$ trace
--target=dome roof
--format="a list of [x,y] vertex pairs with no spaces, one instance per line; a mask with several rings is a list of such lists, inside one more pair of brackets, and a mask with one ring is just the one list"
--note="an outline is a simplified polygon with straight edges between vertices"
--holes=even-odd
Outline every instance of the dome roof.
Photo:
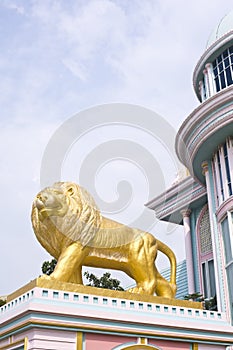
[[207,48],[212,45],[215,41],[219,39],[224,35],[231,31],[233,31],[233,9],[232,11],[223,17],[217,26],[211,34],[207,42]]

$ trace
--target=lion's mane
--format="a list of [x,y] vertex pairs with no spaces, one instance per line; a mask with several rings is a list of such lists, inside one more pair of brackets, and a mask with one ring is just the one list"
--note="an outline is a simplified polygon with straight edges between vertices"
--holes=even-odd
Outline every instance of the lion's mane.
[[[46,188],[37,195],[37,197],[33,203],[32,212],[32,224],[37,238],[42,245],[50,254],[56,258],[58,258],[63,247],[67,246],[72,242],[78,241],[84,246],[90,245],[101,225],[102,220],[102,216],[92,196],[83,188],[77,184],[66,182],[57,182],[51,187]],[[42,216],[38,207],[38,201],[43,202],[44,204],[44,213],[48,209],[48,205],[45,200],[50,196],[56,199],[62,209],[60,212],[52,208],[46,215]]]

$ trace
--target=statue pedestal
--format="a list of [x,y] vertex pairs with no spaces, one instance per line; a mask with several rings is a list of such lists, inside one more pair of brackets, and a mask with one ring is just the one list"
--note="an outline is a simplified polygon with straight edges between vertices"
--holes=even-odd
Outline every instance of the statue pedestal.
[[196,349],[223,350],[228,345],[233,343],[232,327],[228,322],[225,314],[200,309],[200,303],[133,294],[126,292],[115,291],[52,281],[38,278],[9,296],[8,303],[1,308],[0,349],[17,350],[25,349],[30,350],[44,349],[59,350],[137,350],[161,349],[166,350]]
[[154,296],[148,295],[136,294],[130,293],[126,291],[116,291],[112,290],[81,285],[53,280],[46,276],[42,276],[32,281],[8,296],[7,299],[8,302],[27,292],[33,288],[37,287],[63,291],[80,293],[89,295],[93,295],[114,298],[146,302],[169,305],[184,307],[199,309],[202,309],[202,305],[200,302],[196,302],[177,299],[172,299]]

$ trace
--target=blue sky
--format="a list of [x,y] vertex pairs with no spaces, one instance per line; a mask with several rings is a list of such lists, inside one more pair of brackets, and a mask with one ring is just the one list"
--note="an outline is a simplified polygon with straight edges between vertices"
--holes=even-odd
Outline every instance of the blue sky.
[[[143,1],[99,0],[84,1],[0,0],[0,42],[1,46],[0,61],[0,145],[1,169],[0,173],[1,195],[1,214],[0,295],[11,292],[39,275],[42,262],[49,257],[35,239],[30,222],[31,203],[35,195],[40,189],[40,172],[42,158],[47,145],[56,129],[69,118],[76,113],[92,106],[106,103],[119,102],[141,105],[151,109],[163,116],[176,130],[185,118],[198,104],[192,88],[192,74],[194,67],[204,50],[209,35],[222,17],[232,9],[232,2],[227,0],[223,2],[202,0],[190,1],[147,0]],[[69,165],[76,156],[74,151],[67,159],[67,165],[63,172],[63,179],[74,178],[79,169],[71,169]],[[157,225],[161,238],[171,245],[177,240],[174,234],[163,238],[164,224]],[[174,169],[168,169],[167,187],[176,175]],[[185,255],[180,243],[176,248],[179,261]],[[150,199],[143,195],[135,202],[138,206]],[[93,140],[88,144],[84,142],[81,146],[85,149],[93,148]],[[153,144],[144,138],[144,143],[154,153]],[[114,170],[105,170],[106,178],[112,178]],[[103,130],[103,135],[95,136],[95,140],[105,140],[106,136]],[[122,171],[130,175],[134,171],[125,169],[122,161]],[[105,195],[99,178],[100,193]],[[122,132],[127,138],[127,130],[122,128]],[[130,135],[133,140],[137,139],[138,135]],[[141,187],[136,181],[135,186]]]

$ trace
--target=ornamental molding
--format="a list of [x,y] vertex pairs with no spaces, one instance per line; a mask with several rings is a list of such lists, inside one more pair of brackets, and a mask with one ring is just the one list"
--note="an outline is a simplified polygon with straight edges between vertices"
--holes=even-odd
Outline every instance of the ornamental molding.
[[[176,147],[176,152],[179,159],[183,164],[190,167],[192,161],[201,145],[212,135],[218,130],[233,121],[233,86],[230,86],[203,103],[191,113],[181,126],[178,132],[175,145]],[[189,156],[189,165],[187,162],[187,152]]]
[[188,177],[173,185],[161,194],[158,196],[154,198],[145,204],[148,208],[153,209],[158,205],[158,206],[167,198],[171,198],[178,195],[176,194],[184,191],[192,186],[195,182],[191,176],[188,176]]
[[163,219],[172,214],[176,212],[181,213],[182,210],[189,210],[189,205],[206,195],[206,189],[202,184],[198,183],[191,177],[185,179],[179,183],[179,187],[178,185],[173,186],[161,195],[152,200],[145,205],[149,208],[155,210],[156,216],[159,219]]
[[196,125],[200,125],[200,122],[204,122],[206,119],[203,118],[207,117],[207,119],[210,115],[214,115],[218,109],[221,110],[225,107],[226,108],[232,105],[233,93],[233,86],[231,85],[218,92],[207,100],[203,102],[196,108],[194,110],[185,120],[181,125],[178,131],[178,133],[176,139],[176,144],[178,140],[181,136],[184,140],[184,136],[190,129],[190,124],[192,124],[192,129]]
[[192,203],[200,198],[201,198],[206,195],[206,190],[200,189],[198,189],[198,190],[191,194],[190,197],[184,196],[182,199],[180,198],[175,202],[165,206],[161,208],[161,210],[158,209],[157,211],[155,208],[156,217],[159,219],[163,219],[168,216],[176,212],[181,212],[188,209],[185,209]]
[[[200,135],[196,135],[198,136],[192,142],[189,146],[190,157],[191,161],[193,160],[198,150],[205,142],[209,137],[213,135],[216,131],[233,122],[233,109],[231,113],[232,114],[220,117],[211,123],[208,127],[201,131],[200,130]],[[216,147],[217,149],[217,144]]]
[[233,196],[230,196],[229,198],[220,205],[216,212],[217,221],[220,222],[226,217],[227,213],[227,211],[233,211]]
[[[194,115],[195,121],[192,125],[191,131],[189,126],[187,131],[186,129],[187,134],[187,138],[186,142],[189,142],[196,137],[196,131],[202,129],[204,130],[207,129],[220,118],[223,118],[230,113],[232,113],[232,101],[225,104],[219,108],[217,108],[216,104],[215,106],[204,113],[200,115]],[[191,132],[189,134],[188,131],[190,131]],[[233,93],[232,96],[233,98]]]

